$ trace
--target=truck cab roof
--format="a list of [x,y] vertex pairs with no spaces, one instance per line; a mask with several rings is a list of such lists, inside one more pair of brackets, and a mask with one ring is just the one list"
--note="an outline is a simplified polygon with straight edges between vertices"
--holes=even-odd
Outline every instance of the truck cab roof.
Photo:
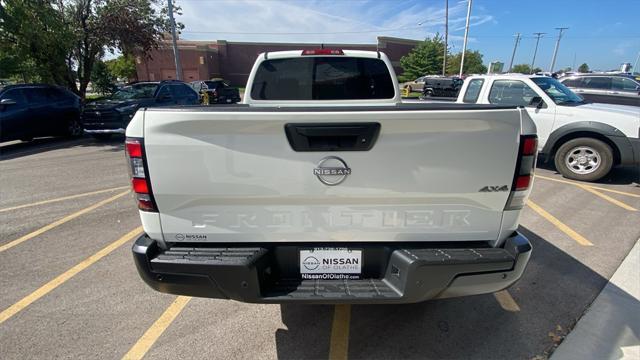
[[496,74],[474,75],[467,77],[467,79],[480,78],[504,79],[521,79],[526,78],[530,79],[535,78],[544,78],[549,76],[541,75],[531,74],[511,73],[507,73],[503,74]]

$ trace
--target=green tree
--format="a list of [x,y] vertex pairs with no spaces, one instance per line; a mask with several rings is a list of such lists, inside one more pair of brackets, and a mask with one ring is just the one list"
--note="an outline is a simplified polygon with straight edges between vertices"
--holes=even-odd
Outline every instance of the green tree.
[[4,51],[0,51],[0,79],[8,79],[6,78],[17,80],[24,82],[31,81],[34,71],[32,62],[26,62],[20,59],[16,54],[12,54]]
[[584,63],[578,67],[578,72],[585,73],[589,72],[590,69],[589,68],[588,64]]
[[442,37],[438,33],[432,38],[427,38],[413,49],[406,55],[401,58],[400,62],[403,72],[399,77],[399,81],[403,82],[412,80],[425,75],[438,74],[442,74],[442,67],[444,52],[444,42]]
[[[118,51],[128,55],[138,52],[144,54],[157,46],[158,42],[169,27],[166,7],[163,0],[13,0],[0,3],[0,48],[1,58],[12,56],[20,61],[13,68],[15,72],[31,71],[30,76],[41,81],[63,85],[84,97],[96,63],[102,59],[106,50],[114,53]],[[180,8],[174,10],[179,14]]]
[[92,70],[91,81],[93,85],[94,90],[98,93],[102,95],[110,94],[114,92],[116,88],[115,84],[116,78],[111,72],[105,62],[98,60],[94,65]]
[[0,56],[12,65],[4,70],[14,76],[19,76],[24,81],[38,81],[59,84],[71,88],[75,87],[72,68],[67,64],[70,63],[69,55],[73,46],[74,33],[60,9],[54,6],[52,1],[13,0],[5,2],[0,1],[0,50]]
[[134,56],[132,55],[124,55],[113,59],[105,61],[105,63],[110,73],[114,76],[119,79],[126,79],[128,80],[137,78],[137,74]]
[[[487,67],[483,63],[482,59],[483,55],[478,51],[467,50],[464,63],[463,74],[485,74],[487,71]],[[461,59],[461,52],[448,57],[447,73],[452,74],[459,74]]]
[[530,65],[526,64],[517,64],[512,67],[511,72],[514,73],[529,74],[531,73],[531,69]]
[[538,73],[543,72],[543,69],[539,68],[540,67],[535,67],[532,72],[534,74]]

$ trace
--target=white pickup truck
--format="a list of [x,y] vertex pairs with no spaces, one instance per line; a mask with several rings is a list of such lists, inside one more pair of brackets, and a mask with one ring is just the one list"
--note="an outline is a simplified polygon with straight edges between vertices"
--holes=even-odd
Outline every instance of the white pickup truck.
[[531,253],[531,243],[517,231],[519,215],[531,190],[536,151],[535,126],[525,110],[512,106],[402,103],[395,74],[388,58],[379,52],[322,49],[263,53],[257,58],[247,84],[244,104],[144,109],[138,111],[126,130],[126,145],[133,185],[145,234],[132,247],[139,275],[154,289],[167,293],[265,303],[301,302],[318,303],[408,303],[430,299],[495,292],[509,286],[521,277]]
[[503,74],[499,75],[480,75],[467,78],[459,94],[457,102],[463,104],[488,104],[522,106],[526,108],[536,125],[539,139],[539,151],[548,161],[553,159],[556,169],[564,176],[571,179],[586,181],[596,181],[607,175],[614,165],[640,165],[640,103],[636,106],[587,103],[563,84],[551,77],[535,75]]

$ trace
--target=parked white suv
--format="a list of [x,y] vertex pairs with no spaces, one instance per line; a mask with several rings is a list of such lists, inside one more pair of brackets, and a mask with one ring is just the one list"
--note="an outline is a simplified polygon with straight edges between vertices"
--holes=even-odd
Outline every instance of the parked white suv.
[[553,159],[556,168],[564,177],[585,181],[595,181],[607,175],[614,165],[640,165],[640,107],[605,104],[588,104],[579,96],[555,79],[548,76],[506,74],[473,76],[466,79],[458,98],[457,103],[477,104],[513,105],[525,107],[536,125],[539,139],[539,151],[548,159]]
[[263,53],[258,56],[248,81],[243,103],[214,107],[177,107],[138,110],[127,129],[126,147],[131,169],[132,181],[145,234],[136,241],[132,251],[140,275],[153,289],[169,293],[267,303],[298,302],[325,303],[407,303],[428,299],[496,292],[519,280],[532,253],[530,242],[517,231],[519,216],[531,190],[536,156],[535,126],[525,111],[512,106],[402,103],[393,67],[384,53],[328,49]]

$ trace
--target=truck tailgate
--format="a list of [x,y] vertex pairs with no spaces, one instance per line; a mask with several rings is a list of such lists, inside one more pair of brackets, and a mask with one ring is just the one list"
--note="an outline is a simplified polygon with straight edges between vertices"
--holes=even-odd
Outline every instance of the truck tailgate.
[[[304,110],[220,111],[211,108],[207,111],[183,109],[147,110],[144,115],[144,137],[151,187],[159,210],[164,241],[204,242],[357,241],[449,241],[494,240],[498,237],[504,208],[508,198],[515,170],[521,124],[519,109],[411,110],[342,110],[308,111]],[[311,124],[380,123],[378,138],[368,151],[294,151],[285,133],[285,125],[292,124]],[[340,157],[351,171],[340,184],[331,187],[320,181],[313,171],[326,156]],[[502,190],[480,191],[487,186]]]

